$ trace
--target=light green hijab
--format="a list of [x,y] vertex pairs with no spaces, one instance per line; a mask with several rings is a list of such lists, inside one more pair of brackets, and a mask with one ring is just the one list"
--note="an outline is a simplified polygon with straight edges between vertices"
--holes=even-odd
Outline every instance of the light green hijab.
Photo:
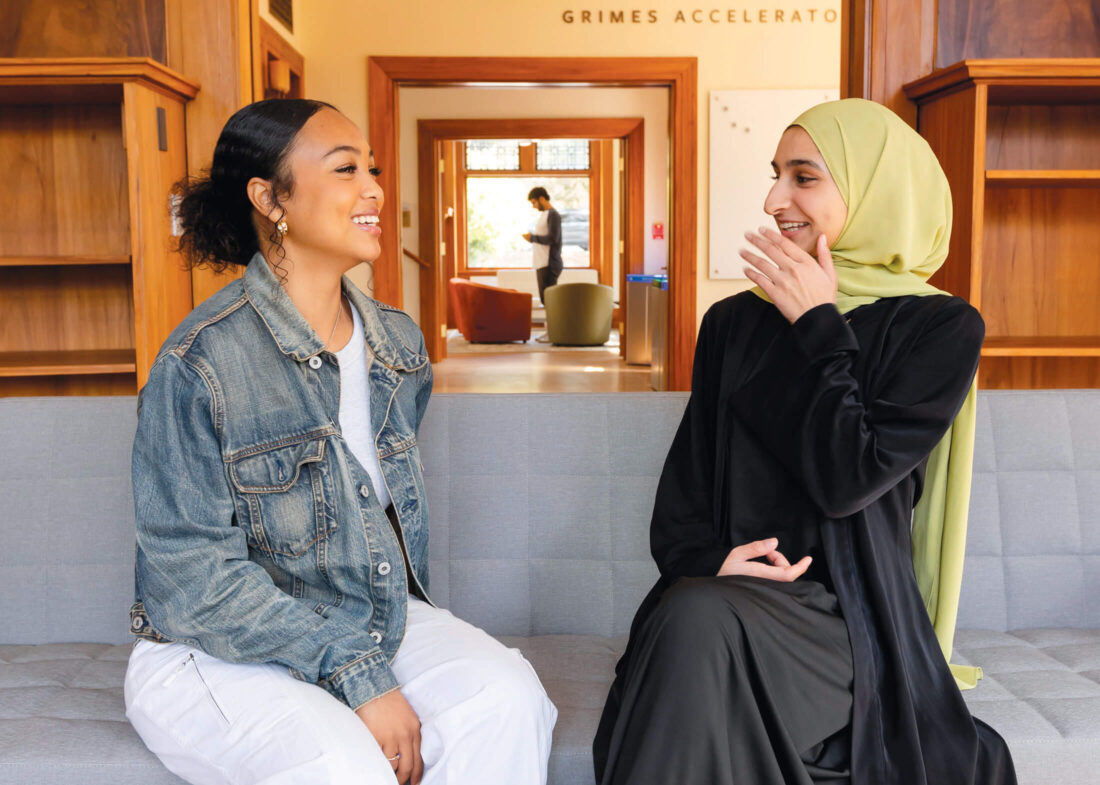
[[[802,114],[791,124],[803,128],[817,146],[847,206],[847,221],[831,250],[838,277],[837,308],[843,313],[884,297],[943,294],[926,281],[946,260],[952,221],[952,204],[948,181],[928,143],[894,113],[879,104],[861,99],[847,99],[817,105]],[[912,556],[918,585],[945,659],[951,656],[961,586],[970,493],[976,413],[976,379],[955,421],[928,459],[923,494],[915,509],[912,530]],[[960,689],[972,688],[981,677],[981,668],[950,665]],[[758,287],[753,292],[768,299]]]

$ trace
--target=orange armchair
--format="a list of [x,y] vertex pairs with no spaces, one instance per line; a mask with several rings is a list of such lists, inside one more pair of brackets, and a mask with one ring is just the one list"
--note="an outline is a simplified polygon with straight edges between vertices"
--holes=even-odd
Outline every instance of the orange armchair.
[[499,342],[526,341],[530,339],[532,303],[530,294],[475,283],[461,278],[452,278],[449,282],[449,294],[459,330],[468,341],[490,343]]

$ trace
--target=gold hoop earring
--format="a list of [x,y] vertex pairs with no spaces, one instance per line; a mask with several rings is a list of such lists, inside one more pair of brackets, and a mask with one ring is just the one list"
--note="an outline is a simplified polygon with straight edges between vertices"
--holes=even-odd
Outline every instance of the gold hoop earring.
[[288,232],[288,227],[287,223],[285,219],[281,219],[276,225],[276,229],[280,235],[285,237]]

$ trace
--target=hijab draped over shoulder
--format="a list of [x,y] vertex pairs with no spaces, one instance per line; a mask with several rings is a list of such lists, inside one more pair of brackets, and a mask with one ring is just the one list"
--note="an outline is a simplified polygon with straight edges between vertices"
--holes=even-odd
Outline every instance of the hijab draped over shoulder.
[[[952,219],[952,202],[948,181],[933,151],[924,139],[889,109],[864,99],[847,99],[817,105],[802,114],[791,123],[805,130],[819,150],[848,208],[847,222],[830,249],[838,278],[837,308],[843,313],[886,297],[945,294],[927,281],[947,259]],[[956,622],[966,536],[976,415],[976,381],[954,422],[928,459],[924,489],[914,512],[912,539],[914,568],[920,590],[945,657],[950,657]],[[958,684],[964,689],[975,685],[981,669],[951,665]],[[758,287],[752,291],[767,299]]]

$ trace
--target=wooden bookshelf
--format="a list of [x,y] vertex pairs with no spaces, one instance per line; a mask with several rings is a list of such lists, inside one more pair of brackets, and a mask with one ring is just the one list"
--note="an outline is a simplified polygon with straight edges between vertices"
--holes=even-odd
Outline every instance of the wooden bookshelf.
[[132,374],[136,372],[136,361],[134,350],[116,350],[64,351],[40,352],[0,352],[0,377],[47,376],[80,376],[110,374]]
[[985,388],[1100,387],[1100,193],[1100,59],[1031,59],[1023,60],[965,60],[904,86],[907,96],[918,104],[918,128],[936,153],[952,186],[954,221],[948,262],[932,282],[971,301],[982,313],[988,329],[978,381]]
[[14,256],[12,257],[0,257],[0,267],[64,266],[101,265],[127,265],[131,264],[130,256]]
[[1091,188],[1100,186],[1100,170],[986,170],[986,187],[1083,187]]
[[196,95],[198,85],[148,58],[0,58],[0,167],[6,178],[0,205],[0,311],[5,317],[0,336],[0,395],[114,394],[137,391],[165,337],[191,309],[191,278],[171,246],[169,196],[172,184],[186,174],[183,104]]

